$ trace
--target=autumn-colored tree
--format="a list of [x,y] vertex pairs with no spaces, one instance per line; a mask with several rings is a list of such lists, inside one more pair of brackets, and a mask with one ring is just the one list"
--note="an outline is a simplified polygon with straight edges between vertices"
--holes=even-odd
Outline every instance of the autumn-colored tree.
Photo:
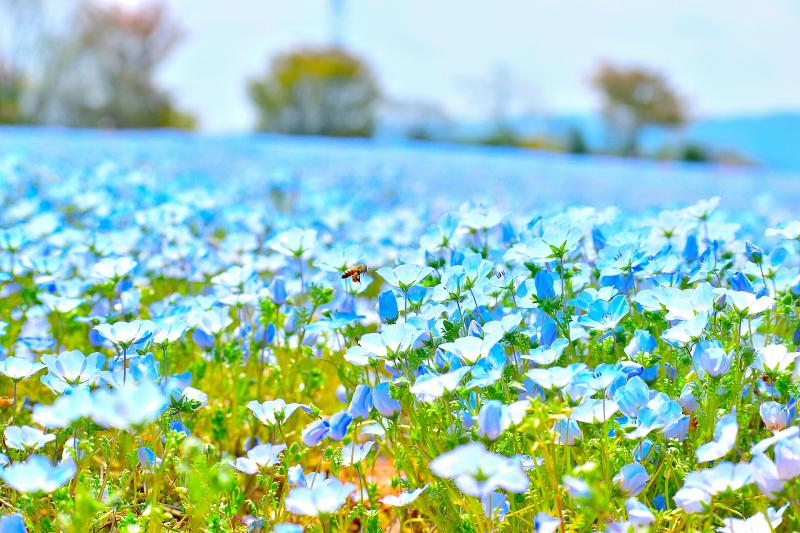
[[670,85],[667,79],[657,72],[641,68],[623,68],[603,63],[593,77],[592,83],[601,93],[603,100],[603,112],[611,128],[618,134],[621,141],[621,152],[626,155],[638,155],[639,138],[644,127],[650,125],[679,126],[685,123],[687,119],[686,105],[682,99]]
[[156,128],[161,127],[192,128],[196,122],[193,117],[177,109],[171,96],[157,84],[155,78],[158,68],[174,49],[181,37],[181,33],[172,19],[163,2],[152,2],[133,7],[106,5],[84,2],[76,12],[75,37],[63,37],[49,52],[45,61],[48,68],[38,87],[38,103],[37,114],[41,122],[83,127],[138,128]]
[[163,3],[150,3],[134,8],[115,6],[90,6],[84,10],[81,18],[79,36],[88,70],[96,77],[92,83],[91,98],[85,98],[78,106],[79,121],[85,125],[130,128],[169,127],[191,128],[195,124],[192,117],[176,109],[169,95],[154,82],[157,69],[172,51],[181,38],[181,33],[170,17]]
[[249,82],[249,95],[258,113],[257,130],[289,134],[335,136],[370,136],[374,130],[376,110],[380,95],[377,83],[369,67],[361,60],[340,48],[322,48],[318,49],[303,49],[281,54],[273,60],[265,74]]

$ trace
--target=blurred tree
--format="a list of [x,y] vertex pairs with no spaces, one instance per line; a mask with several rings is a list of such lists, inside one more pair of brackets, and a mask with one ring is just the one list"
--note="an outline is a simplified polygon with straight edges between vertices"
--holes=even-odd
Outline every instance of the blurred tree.
[[324,48],[320,49],[304,49],[281,54],[273,60],[267,73],[260,78],[251,80],[249,84],[249,95],[258,112],[257,130],[291,134],[335,136],[370,136],[374,131],[376,110],[380,97],[380,91],[371,71],[365,63],[340,48]]
[[687,118],[686,105],[664,77],[658,73],[640,68],[621,68],[606,64],[600,66],[592,81],[595,87],[601,92],[603,99],[603,111],[612,129],[621,137],[621,152],[625,155],[637,155],[639,138],[644,127],[649,125],[678,126],[686,122]]
[[30,80],[29,71],[34,64],[40,44],[43,40],[43,25],[44,0],[0,0],[0,75],[0,124],[10,124],[29,123],[32,118],[29,107]]
[[589,154],[589,149],[584,137],[583,133],[580,127],[576,126],[571,126],[568,131],[566,144],[566,148],[569,153],[576,154]]
[[41,122],[83,127],[144,128],[170,127],[191,129],[195,124],[194,117],[177,109],[170,95],[156,84],[155,77],[158,68],[172,51],[181,38],[181,33],[171,18],[163,2],[153,2],[134,7],[88,3],[83,3],[77,12],[76,37],[55,40],[45,61],[48,68],[39,85],[36,112]]
[[11,67],[5,65],[0,58],[0,124],[16,124],[28,122],[28,117],[22,107],[22,100],[24,85],[24,79],[21,74],[11,69]]

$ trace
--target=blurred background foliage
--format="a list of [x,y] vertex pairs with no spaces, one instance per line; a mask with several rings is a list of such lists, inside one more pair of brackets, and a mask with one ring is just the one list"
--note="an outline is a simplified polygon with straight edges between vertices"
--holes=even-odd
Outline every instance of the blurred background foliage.
[[68,22],[64,31],[53,30],[47,23],[44,3],[40,0],[0,0],[8,32],[12,32],[9,49],[0,58],[0,123],[48,124],[76,127],[134,128],[153,128],[166,127],[192,129],[196,122],[192,115],[176,108],[172,96],[155,82],[155,72],[182,39],[181,29],[162,3],[144,4],[132,10],[115,4],[103,5],[86,1],[75,4],[64,2],[62,9],[72,7],[65,16]]
[[261,77],[251,80],[249,84],[249,95],[257,111],[257,129],[289,134],[358,137],[368,137],[375,131],[376,111],[381,94],[377,82],[370,69],[363,61],[340,48],[305,49],[284,53],[273,59],[267,72]]
[[[271,58],[265,58],[266,69],[249,80],[246,90],[253,108],[255,130],[285,134],[342,137],[370,137],[386,130],[385,124],[392,124],[394,135],[414,140],[515,147],[577,154],[598,153],[702,162],[749,163],[744,156],[681,140],[680,130],[691,123],[690,106],[665,75],[649,67],[600,64],[588,81],[600,97],[607,139],[602,146],[589,142],[580,124],[571,124],[556,135],[551,131],[532,135],[516,123],[510,109],[513,100],[532,96],[515,85],[508,72],[498,69],[485,83],[475,105],[486,107],[490,126],[470,133],[434,103],[399,101],[386,94],[371,66],[339,43],[340,30],[335,30],[331,45],[287,50]],[[50,24],[52,5],[45,0],[0,0],[0,19],[6,38],[0,49],[0,124],[23,124],[94,128],[195,128],[198,120],[189,112],[178,107],[175,96],[157,83],[157,71],[186,37],[182,29],[162,0],[131,4],[102,3],[90,0],[65,0],[58,4],[60,25]],[[667,133],[657,149],[642,149],[642,135],[653,126]],[[332,1],[334,16],[341,7],[341,1]]]

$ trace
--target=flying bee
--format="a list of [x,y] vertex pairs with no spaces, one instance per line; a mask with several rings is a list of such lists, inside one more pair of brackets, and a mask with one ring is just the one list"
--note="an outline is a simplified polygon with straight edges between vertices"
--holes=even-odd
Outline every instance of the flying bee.
[[360,283],[361,279],[360,278],[362,274],[366,274],[368,271],[368,267],[365,265],[355,265],[345,271],[342,275],[342,279],[351,278],[353,282]]

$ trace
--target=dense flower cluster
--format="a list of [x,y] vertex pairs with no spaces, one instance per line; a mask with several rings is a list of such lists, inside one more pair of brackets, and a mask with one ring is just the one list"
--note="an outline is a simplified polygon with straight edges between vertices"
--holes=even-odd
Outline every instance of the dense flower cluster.
[[[163,165],[50,161],[47,167],[28,157],[0,161],[3,182],[0,239],[3,443],[0,459],[1,531],[199,530],[218,531],[607,531],[684,530],[763,531],[800,529],[800,428],[797,424],[800,374],[800,222],[719,210],[716,197],[672,210],[635,213],[585,207],[504,212],[492,204],[420,205],[416,211],[394,203],[385,184],[375,190],[341,192],[280,175],[249,188],[175,176]],[[369,267],[357,283],[341,274],[359,263]]]

